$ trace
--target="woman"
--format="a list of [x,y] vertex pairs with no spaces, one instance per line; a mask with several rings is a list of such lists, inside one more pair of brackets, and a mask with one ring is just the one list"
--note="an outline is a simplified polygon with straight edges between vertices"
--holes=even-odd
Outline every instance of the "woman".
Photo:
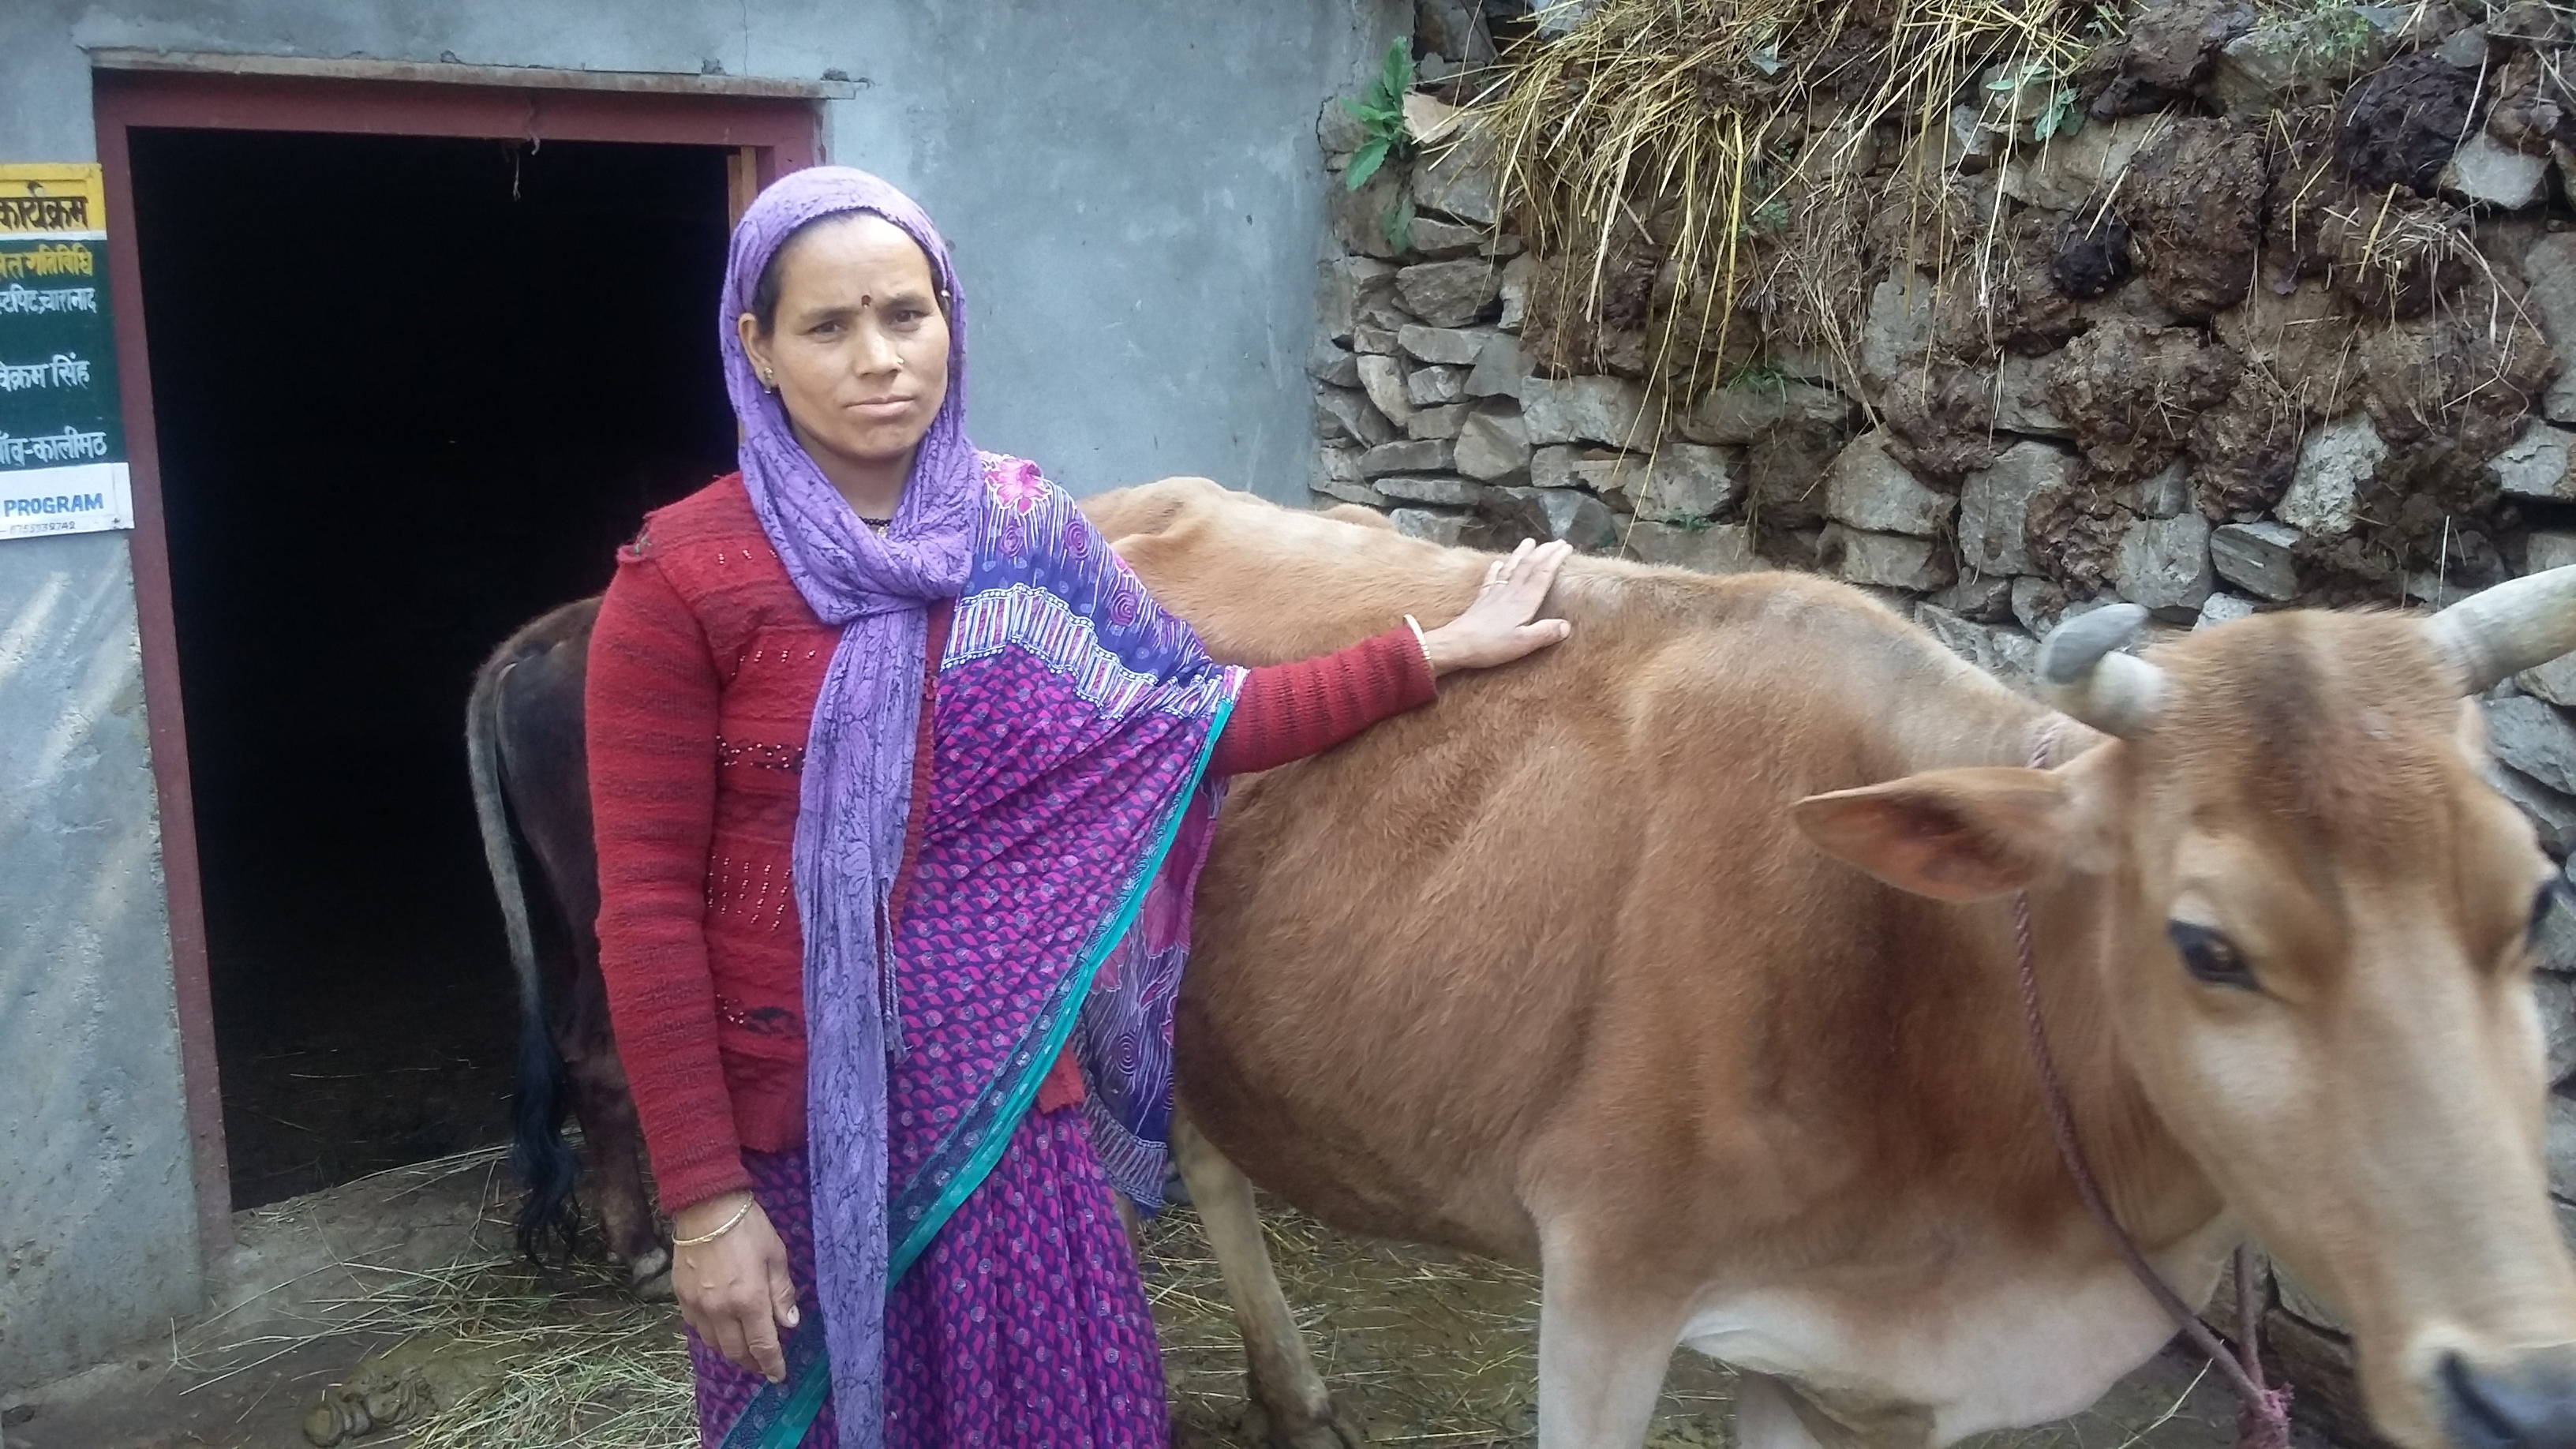
[[1163,1382],[1141,1284],[1110,1193],[1112,1180],[1151,1201],[1168,1110],[1170,1003],[1219,778],[1311,753],[1432,696],[1439,671],[1503,663],[1564,637],[1563,622],[1531,620],[1566,550],[1553,544],[1497,562],[1469,613],[1427,633],[1407,620],[1336,656],[1250,673],[1214,664],[1031,464],[975,452],[964,433],[965,309],[943,241],[913,202],[863,172],[823,167],[788,176],[755,200],[734,235],[719,321],[743,470],[654,515],[621,557],[591,644],[586,715],[602,890],[600,942],[617,1038],[675,1238],[673,1279],[688,1326],[704,1442],[736,1445],[1165,1444]]

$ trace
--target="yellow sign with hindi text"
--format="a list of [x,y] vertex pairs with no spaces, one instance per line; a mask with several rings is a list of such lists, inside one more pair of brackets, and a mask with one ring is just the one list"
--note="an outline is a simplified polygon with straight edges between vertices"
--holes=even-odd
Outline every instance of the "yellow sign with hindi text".
[[96,164],[44,163],[0,163],[0,235],[35,233],[89,232],[103,235],[106,229],[106,209],[102,169]]

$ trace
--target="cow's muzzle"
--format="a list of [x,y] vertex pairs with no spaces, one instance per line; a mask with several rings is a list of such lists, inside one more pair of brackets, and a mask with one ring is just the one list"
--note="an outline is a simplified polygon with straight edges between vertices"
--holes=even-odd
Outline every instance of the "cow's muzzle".
[[2440,1409],[2444,1429],[2459,1449],[2576,1449],[2576,1346],[2527,1351],[2496,1363],[2476,1363],[2455,1352],[2444,1357],[2440,1371]]

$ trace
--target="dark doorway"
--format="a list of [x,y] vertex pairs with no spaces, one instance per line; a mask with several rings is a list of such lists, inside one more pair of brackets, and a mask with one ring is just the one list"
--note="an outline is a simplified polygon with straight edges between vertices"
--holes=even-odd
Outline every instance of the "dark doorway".
[[234,1206],[243,1208],[503,1137],[514,1041],[510,974],[466,792],[460,724],[473,668],[500,639],[536,612],[599,589],[643,513],[730,469],[734,433],[716,365],[713,310],[726,239],[727,151],[712,147],[136,129],[130,134],[136,244],[140,261]]

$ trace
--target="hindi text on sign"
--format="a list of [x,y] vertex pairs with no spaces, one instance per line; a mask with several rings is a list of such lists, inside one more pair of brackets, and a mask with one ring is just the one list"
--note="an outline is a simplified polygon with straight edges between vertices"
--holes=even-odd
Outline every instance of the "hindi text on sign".
[[105,459],[109,452],[106,434],[102,431],[85,431],[67,426],[59,433],[24,438],[0,432],[0,465],[22,467],[31,462],[49,464]]
[[14,282],[0,289],[0,313],[26,314],[73,311],[94,314],[98,311],[97,289],[93,287],[32,289]]
[[74,194],[63,196],[41,196],[35,195],[0,197],[0,230],[31,231],[69,231],[90,229],[89,198],[85,195]]
[[0,391],[15,391],[39,387],[86,387],[90,381],[90,365],[88,361],[72,354],[56,353],[48,361],[22,365],[0,364]]
[[[0,251],[0,278],[94,275],[92,255],[88,247],[72,244],[41,244],[25,251]],[[7,198],[0,198],[0,204],[5,204]]]
[[10,540],[134,527],[130,470],[126,462],[116,345],[106,259],[107,207],[102,169],[94,164],[0,162],[0,548]]

